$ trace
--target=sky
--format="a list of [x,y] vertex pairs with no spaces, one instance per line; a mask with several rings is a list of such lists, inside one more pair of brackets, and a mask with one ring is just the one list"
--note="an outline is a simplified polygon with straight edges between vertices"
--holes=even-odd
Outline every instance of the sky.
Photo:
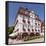
[[9,2],[8,5],[8,13],[9,19],[8,17],[9,23],[8,21],[8,26],[10,26],[14,25],[15,20],[17,12],[20,7],[24,7],[29,9],[27,10],[34,10],[35,12],[43,22],[44,20],[44,4],[40,4],[36,3],[37,4],[31,3],[18,3],[14,2],[16,3]]

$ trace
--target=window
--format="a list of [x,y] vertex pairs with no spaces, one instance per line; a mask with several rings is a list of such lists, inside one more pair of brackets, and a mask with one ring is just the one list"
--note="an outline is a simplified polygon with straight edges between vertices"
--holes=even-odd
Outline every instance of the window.
[[22,21],[25,23],[25,20]]
[[18,21],[17,19],[16,23],[17,25]]
[[27,30],[30,31],[30,29]]
[[19,31],[19,30],[18,28],[15,32]]
[[34,24],[37,25],[37,23]]
[[34,31],[34,29],[31,30]]
[[35,31],[37,31],[36,28]]
[[40,25],[39,23],[38,25]]
[[39,29],[38,31],[40,31]]
[[28,24],[30,24],[30,21],[28,21]]
[[17,21],[18,23],[18,20]]
[[24,14],[24,10],[22,8],[19,13],[22,14]]
[[19,31],[19,29],[15,30],[18,31]]
[[23,27],[23,31],[26,31],[25,27],[24,29]]

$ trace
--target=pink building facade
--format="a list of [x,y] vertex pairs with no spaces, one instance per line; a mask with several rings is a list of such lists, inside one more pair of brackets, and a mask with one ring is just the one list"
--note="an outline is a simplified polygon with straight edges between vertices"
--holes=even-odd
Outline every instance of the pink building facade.
[[[18,36],[18,34],[21,38],[19,39],[22,39],[25,35],[29,36],[27,35],[33,35],[30,33],[37,34],[37,33],[40,34],[41,32],[41,23],[42,23],[38,16],[36,15],[34,11],[30,11],[26,8],[20,7],[18,13],[17,12],[17,17],[15,22],[15,26],[12,34],[8,35],[11,37],[15,37],[15,35]],[[24,35],[24,33],[25,33],[25,34]]]

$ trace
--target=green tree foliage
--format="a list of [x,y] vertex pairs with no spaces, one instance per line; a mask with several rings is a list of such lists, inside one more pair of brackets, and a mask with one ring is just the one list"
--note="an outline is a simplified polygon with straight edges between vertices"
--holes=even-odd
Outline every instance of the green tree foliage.
[[11,34],[13,32],[13,28],[15,27],[8,27],[8,34]]

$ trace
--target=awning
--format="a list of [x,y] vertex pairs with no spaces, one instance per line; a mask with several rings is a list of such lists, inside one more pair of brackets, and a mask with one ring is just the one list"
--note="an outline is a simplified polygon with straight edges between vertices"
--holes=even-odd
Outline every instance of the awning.
[[17,33],[13,33],[9,35],[9,37],[13,37],[17,35],[19,33],[15,32]]

